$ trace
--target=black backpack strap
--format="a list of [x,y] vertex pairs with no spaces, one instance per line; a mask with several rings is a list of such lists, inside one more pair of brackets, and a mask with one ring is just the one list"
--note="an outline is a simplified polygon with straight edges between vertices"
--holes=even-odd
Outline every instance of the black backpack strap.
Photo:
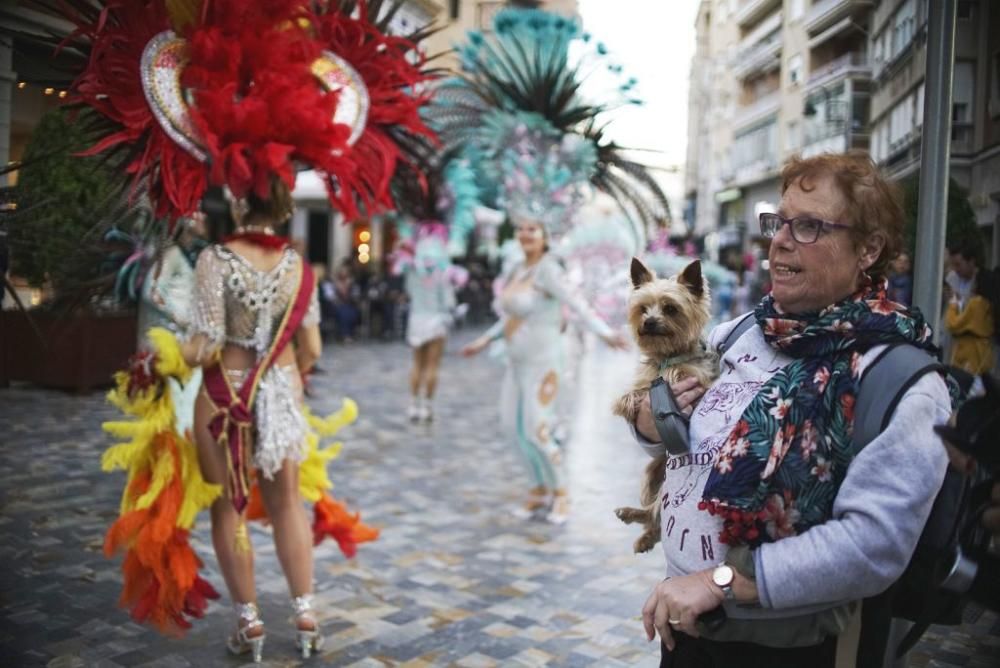
[[858,395],[855,402],[855,418],[853,430],[853,439],[856,453],[877,437],[887,426],[899,402],[908,390],[925,375],[933,371],[943,372],[947,369],[926,351],[910,344],[898,344],[885,348],[868,366],[862,375]]
[[745,314],[717,347],[717,352],[720,359],[728,349],[748,330],[757,322],[752,311]]

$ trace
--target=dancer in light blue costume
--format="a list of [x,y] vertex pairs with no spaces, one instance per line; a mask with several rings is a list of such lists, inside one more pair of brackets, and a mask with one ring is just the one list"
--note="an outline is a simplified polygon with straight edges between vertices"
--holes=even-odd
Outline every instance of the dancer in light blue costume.
[[[500,404],[505,433],[523,454],[535,485],[524,508],[526,514],[542,510],[550,521],[562,523],[568,516],[563,450],[554,436],[556,399],[561,381],[563,307],[569,307],[586,327],[612,346],[625,346],[623,335],[614,333],[573,291],[561,265],[547,250],[567,227],[592,186],[613,196],[639,228],[667,215],[666,197],[643,165],[634,162],[605,135],[605,126],[594,119],[609,109],[637,103],[633,96],[634,79],[621,80],[621,67],[607,62],[607,48],[581,31],[575,20],[538,10],[505,9],[497,14],[491,36],[470,31],[467,43],[457,48],[465,76],[443,83],[428,111],[432,126],[438,131],[446,150],[466,156],[476,170],[484,204],[505,211],[517,228],[517,237],[526,257],[506,273],[497,303],[502,317],[494,327],[463,349],[464,355],[474,355],[502,336],[507,343],[508,367]],[[582,100],[580,85],[597,68],[605,69],[617,83],[597,100]],[[576,40],[580,46],[571,62],[569,45]]]

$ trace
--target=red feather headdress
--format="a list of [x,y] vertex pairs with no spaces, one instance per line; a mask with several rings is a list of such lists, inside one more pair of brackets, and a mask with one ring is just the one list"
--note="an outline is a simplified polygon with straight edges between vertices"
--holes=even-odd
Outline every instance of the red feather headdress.
[[369,18],[367,3],[284,0],[106,0],[100,10],[68,16],[79,27],[65,42],[90,51],[86,67],[71,85],[70,100],[93,108],[110,122],[109,131],[86,153],[95,155],[117,147],[129,149],[124,166],[134,188],[145,183],[159,215],[175,218],[195,211],[208,185],[225,185],[238,197],[253,191],[266,198],[272,176],[293,187],[296,167],[309,167],[325,175],[330,202],[348,218],[357,216],[361,206],[368,214],[393,207],[389,184],[399,160],[406,160],[399,136],[434,138],[417,113],[428,97],[415,92],[432,76],[423,69],[425,58],[410,40],[385,34]]

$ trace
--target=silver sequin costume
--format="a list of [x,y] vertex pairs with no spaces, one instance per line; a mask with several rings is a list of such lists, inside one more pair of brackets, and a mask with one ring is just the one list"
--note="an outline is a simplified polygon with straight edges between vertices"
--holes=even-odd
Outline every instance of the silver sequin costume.
[[[211,348],[234,345],[253,350],[259,359],[264,356],[272,344],[295,292],[300,255],[287,248],[278,263],[268,271],[258,270],[242,257],[224,246],[212,246],[201,253],[196,266],[195,299],[191,333],[205,335]],[[284,460],[302,461],[306,453],[306,423],[301,408],[303,397],[301,381],[295,365],[281,367],[273,365],[262,376],[253,408],[256,431],[254,442],[254,466],[269,480],[280,469]],[[309,309],[300,326],[305,327],[319,325],[318,293],[313,285]],[[233,386],[239,388],[246,378],[247,370],[226,369]]]

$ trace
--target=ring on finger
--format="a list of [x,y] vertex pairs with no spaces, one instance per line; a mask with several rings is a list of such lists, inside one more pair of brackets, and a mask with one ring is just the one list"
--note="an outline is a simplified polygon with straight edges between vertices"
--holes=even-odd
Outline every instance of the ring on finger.
[[672,626],[680,624],[681,620],[679,619],[668,619],[668,624],[672,625]]

